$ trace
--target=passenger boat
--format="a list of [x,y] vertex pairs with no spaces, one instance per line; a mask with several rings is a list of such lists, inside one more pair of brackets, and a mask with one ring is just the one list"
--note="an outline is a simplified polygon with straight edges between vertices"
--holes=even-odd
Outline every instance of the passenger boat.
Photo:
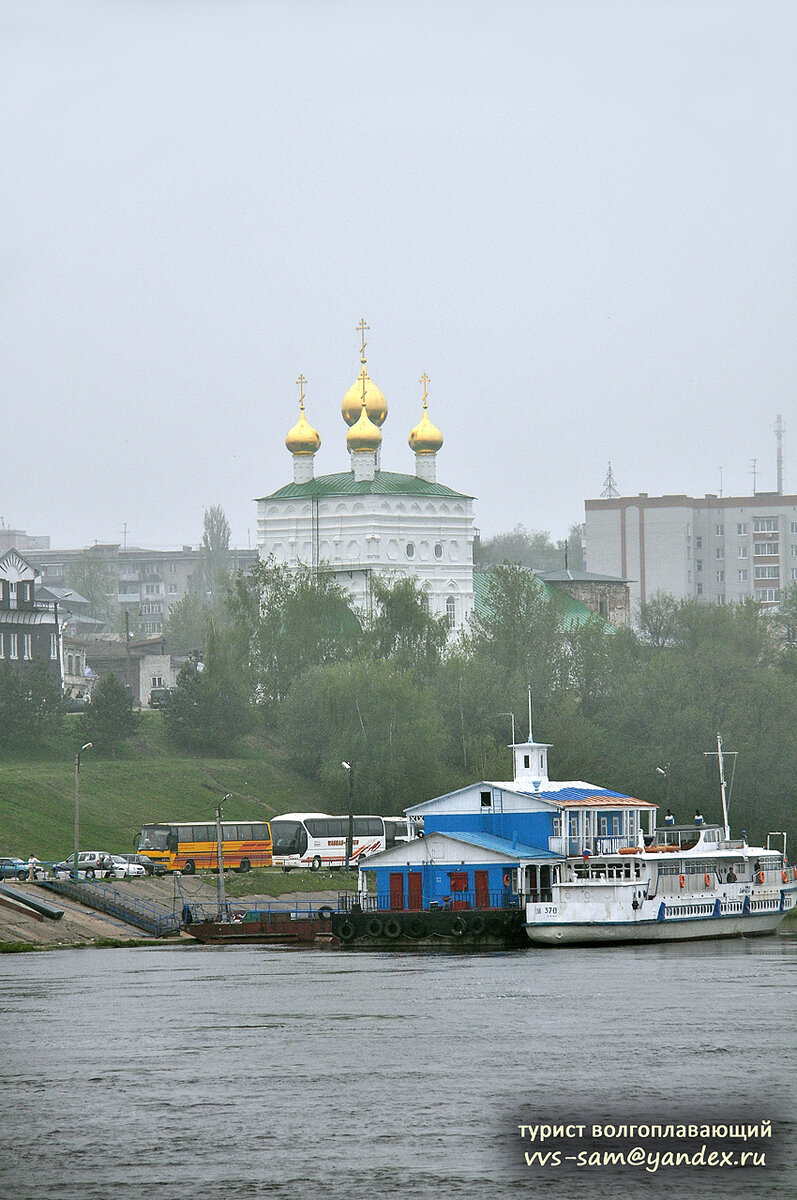
[[[527,898],[525,930],[533,945],[578,945],[668,941],[773,934],[781,920],[797,903],[797,868],[788,864],[785,834],[769,834],[766,847],[749,845],[746,836],[735,840],[729,834],[721,737],[717,742],[724,825],[705,824],[698,815],[693,824],[656,826],[653,836],[638,835],[636,843],[612,848],[614,852],[567,857],[554,871],[547,893]],[[771,840],[780,836],[783,848],[772,848]]]

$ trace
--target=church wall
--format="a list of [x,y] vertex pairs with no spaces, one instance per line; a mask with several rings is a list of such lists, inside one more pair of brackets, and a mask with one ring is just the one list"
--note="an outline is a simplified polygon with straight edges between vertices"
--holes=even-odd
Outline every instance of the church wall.
[[[437,615],[445,614],[448,597],[453,597],[455,626],[464,625],[473,608],[473,582],[472,563],[473,519],[472,502],[468,497],[404,496],[369,494],[355,496],[324,496],[317,503],[319,561],[339,569],[342,583],[359,607],[368,608],[369,573],[382,573],[396,577],[415,576],[429,594],[430,610]],[[258,540],[261,558],[273,553],[277,562],[313,565],[313,506],[308,498],[267,499],[259,501]]]

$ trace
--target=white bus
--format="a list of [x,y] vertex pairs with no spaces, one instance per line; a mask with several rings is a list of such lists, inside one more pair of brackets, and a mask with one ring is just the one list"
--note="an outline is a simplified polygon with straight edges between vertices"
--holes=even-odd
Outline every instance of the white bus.
[[[316,871],[323,867],[341,867],[345,865],[349,818],[321,813],[289,813],[270,819],[273,845],[272,863],[286,871],[301,867]],[[353,819],[353,838],[350,862],[355,864],[361,859],[383,850],[408,837],[406,819],[356,815]]]

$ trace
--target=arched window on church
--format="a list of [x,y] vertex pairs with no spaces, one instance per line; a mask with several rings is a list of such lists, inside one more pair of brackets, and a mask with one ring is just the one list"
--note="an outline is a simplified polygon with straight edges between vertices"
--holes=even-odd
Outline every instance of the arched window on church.
[[413,542],[408,542],[406,545],[406,554],[408,558],[413,558],[415,555],[415,546]]
[[448,621],[450,627],[454,627],[456,619],[456,604],[454,596],[448,596],[446,600],[446,614]]

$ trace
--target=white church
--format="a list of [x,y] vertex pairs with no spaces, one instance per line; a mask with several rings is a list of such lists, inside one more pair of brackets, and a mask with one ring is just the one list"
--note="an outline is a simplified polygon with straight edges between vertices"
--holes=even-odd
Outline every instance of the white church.
[[331,571],[359,610],[370,613],[373,576],[380,575],[393,580],[413,575],[428,598],[429,612],[446,616],[453,630],[463,626],[473,610],[473,498],[437,482],[437,456],[443,444],[443,435],[427,414],[428,376],[423,376],[422,416],[407,439],[416,463],[413,475],[384,471],[380,467],[382,432],[389,410],[385,396],[369,377],[366,367],[365,320],[358,327],[362,337],[360,376],[344,395],[341,411],[347,429],[348,471],[316,477],[313,462],[322,440],[310,424],[304,412],[304,378],[300,376],[299,418],[284,440],[293,460],[293,481],[258,500],[257,547],[261,558],[272,556],[277,563]]

